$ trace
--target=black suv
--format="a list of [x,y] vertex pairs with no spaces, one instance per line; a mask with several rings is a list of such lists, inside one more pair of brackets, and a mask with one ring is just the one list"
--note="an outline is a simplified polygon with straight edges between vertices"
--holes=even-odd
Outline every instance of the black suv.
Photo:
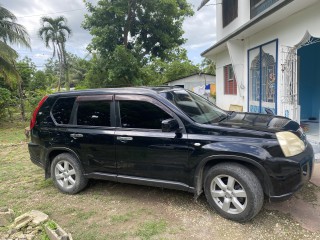
[[313,151],[298,123],[284,117],[262,114],[223,111],[202,97],[181,88],[155,87],[153,88],[131,88],[103,89],[57,93],[44,97],[34,112],[30,125],[31,135],[29,150],[32,162],[44,168],[46,178],[51,177],[59,190],[65,193],[74,194],[84,189],[90,178],[176,189],[192,192],[197,198],[203,191],[209,203],[221,216],[240,222],[250,220],[259,212],[263,204],[265,195],[269,200],[282,200],[289,197],[311,178],[314,158]]

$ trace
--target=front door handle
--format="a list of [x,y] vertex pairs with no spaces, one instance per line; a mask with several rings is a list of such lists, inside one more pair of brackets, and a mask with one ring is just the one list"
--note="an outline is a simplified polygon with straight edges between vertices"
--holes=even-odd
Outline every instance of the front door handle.
[[124,143],[128,141],[132,141],[134,139],[132,137],[118,136],[117,135],[117,140],[118,140]]
[[71,137],[75,139],[80,138],[84,137],[83,136],[83,134],[77,134],[73,133],[75,134],[70,134]]

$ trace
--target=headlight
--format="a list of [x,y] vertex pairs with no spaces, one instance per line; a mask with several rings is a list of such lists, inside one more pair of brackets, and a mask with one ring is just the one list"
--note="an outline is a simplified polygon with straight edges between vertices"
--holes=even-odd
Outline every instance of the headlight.
[[305,150],[305,145],[303,141],[297,136],[291,132],[277,132],[276,135],[281,148],[285,156],[288,157],[294,156],[298,154],[299,154]]

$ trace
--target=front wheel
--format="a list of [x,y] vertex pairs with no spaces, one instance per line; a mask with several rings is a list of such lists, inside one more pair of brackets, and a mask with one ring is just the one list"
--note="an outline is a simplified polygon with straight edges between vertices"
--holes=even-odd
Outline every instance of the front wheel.
[[56,156],[53,160],[51,166],[51,175],[55,185],[61,192],[68,194],[75,194],[79,192],[86,187],[87,183],[88,183],[88,179],[83,176],[83,172],[79,163],[76,158],[72,155],[68,153],[63,153]]
[[222,216],[233,221],[244,222],[253,218],[261,209],[263,205],[264,196],[261,184],[253,172],[244,166],[234,163],[221,163],[223,164],[218,164],[209,170],[205,178],[204,189],[207,200],[212,207]]

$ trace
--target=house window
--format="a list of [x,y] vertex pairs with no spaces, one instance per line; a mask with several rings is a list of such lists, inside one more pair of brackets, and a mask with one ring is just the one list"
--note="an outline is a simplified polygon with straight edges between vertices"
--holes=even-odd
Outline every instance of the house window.
[[230,23],[236,18],[238,17],[238,0],[223,0],[222,5],[223,24],[223,27],[227,26]]
[[232,65],[231,64],[229,65],[224,66],[224,94],[227,95],[237,95],[237,84],[234,73]]
[[274,4],[280,0],[250,0],[250,18],[252,18],[256,16],[262,12],[267,9]]

